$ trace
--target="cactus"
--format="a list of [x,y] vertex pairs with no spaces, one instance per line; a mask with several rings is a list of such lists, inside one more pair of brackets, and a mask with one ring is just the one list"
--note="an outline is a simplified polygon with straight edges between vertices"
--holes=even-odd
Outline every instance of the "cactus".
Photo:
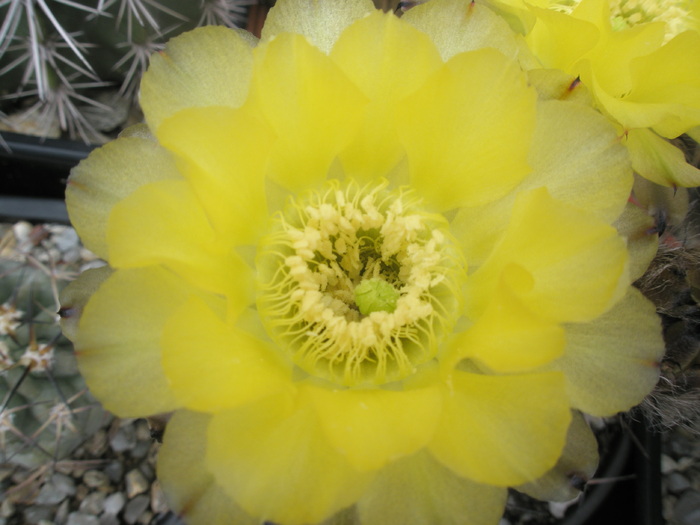
[[[700,435],[700,189],[666,188],[638,180],[635,189],[643,204],[655,218],[660,236],[659,251],[645,274],[635,285],[656,305],[663,322],[666,353],[661,364],[661,380],[652,393],[647,397],[639,408],[651,423],[663,430],[679,425]],[[683,137],[676,142],[685,153],[689,164],[700,168],[700,145],[687,137]]]
[[0,112],[15,114],[3,119],[11,130],[30,131],[33,123],[36,133],[45,137],[64,135],[87,142],[102,143],[108,138],[105,134],[126,121],[129,110],[135,103],[140,78],[148,63],[148,56],[162,48],[167,40],[179,33],[206,24],[237,26],[244,22],[246,10],[255,0],[0,0],[0,106]]
[[107,415],[89,394],[78,372],[70,343],[62,336],[58,321],[58,291],[78,273],[76,247],[66,254],[54,247],[74,232],[66,227],[38,226],[32,229],[27,223],[20,223],[11,229],[0,225],[0,369],[0,463],[33,468],[66,457],[106,421]]

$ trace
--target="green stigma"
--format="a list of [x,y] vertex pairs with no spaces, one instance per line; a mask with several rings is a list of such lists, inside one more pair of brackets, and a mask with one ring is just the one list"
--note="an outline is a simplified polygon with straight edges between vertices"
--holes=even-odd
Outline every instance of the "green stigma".
[[380,278],[372,278],[362,281],[354,290],[354,297],[355,303],[362,314],[366,316],[374,312],[382,312],[392,313],[395,311],[400,294],[391,284]]

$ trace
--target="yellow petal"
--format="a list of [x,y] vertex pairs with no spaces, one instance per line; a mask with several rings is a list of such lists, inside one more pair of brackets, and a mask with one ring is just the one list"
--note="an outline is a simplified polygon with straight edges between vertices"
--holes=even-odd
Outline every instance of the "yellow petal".
[[484,5],[465,0],[431,0],[415,7],[406,12],[402,18],[429,36],[437,47],[443,60],[447,61],[455,55],[464,52],[490,47],[496,49],[511,59],[518,60],[522,51],[516,40],[516,36],[505,21]]
[[295,407],[293,397],[274,396],[240,408],[214,415],[208,430],[207,464],[217,481],[236,502],[250,514],[264,521],[272,521],[289,525],[299,525],[321,521],[355,502],[364,491],[373,478],[370,474],[356,472],[339,452],[334,450],[328,442],[312,407],[306,404]]
[[563,375],[554,373],[511,376],[485,376],[456,371],[444,396],[442,418],[430,449],[437,459],[458,474],[480,483],[505,487],[520,484],[538,478],[555,465],[562,451],[571,417],[565,394]]
[[183,109],[192,107],[221,106],[238,107],[243,104],[248,92],[252,68],[251,45],[247,39],[234,30],[218,26],[205,26],[183,34],[170,40],[164,50],[151,56],[150,65],[142,80],[140,90],[140,102],[149,127],[156,132],[164,119]]
[[634,170],[644,177],[658,184],[674,187],[680,186],[685,187],[691,187],[700,185],[700,170],[686,162],[683,152],[649,129],[632,129],[627,134],[626,144],[630,154]]
[[529,10],[536,15],[537,21],[531,32],[526,37],[527,43],[545,67],[559,69],[569,73],[574,73],[573,67],[579,60],[595,47],[599,40],[601,34],[594,24],[581,20],[560,12],[531,6]]
[[497,290],[482,316],[467,330],[458,335],[453,344],[457,349],[457,355],[461,358],[475,359],[494,371],[505,373],[522,372],[549,362],[562,355],[565,345],[564,330],[556,323],[540,318],[523,306],[511,289],[508,283],[502,278]]
[[394,460],[413,453],[424,447],[432,437],[440,412],[440,394],[437,388],[424,388],[401,391],[373,390],[331,390],[309,386],[306,391],[316,410],[323,429],[332,445],[347,458],[352,465],[359,470],[375,470]]
[[590,323],[566,325],[567,335],[567,348],[563,357],[547,367],[564,372],[567,382],[567,392],[573,407],[590,414],[605,417],[626,410],[639,403],[650,391],[659,379],[659,369],[658,364],[664,352],[664,343],[661,336],[660,323],[653,305],[634,288],[629,288],[628,295],[606,314]]
[[332,161],[354,136],[364,118],[366,99],[331,60],[306,40],[303,36],[283,33],[268,43],[259,45],[255,52],[255,67],[250,99],[246,107],[261,114],[279,139],[274,146],[268,169],[270,178],[287,189],[295,191],[324,180]]
[[[630,61],[630,69],[632,77],[632,89],[622,97],[613,100],[605,99],[604,104],[606,109],[628,128],[645,127],[653,126],[656,132],[668,138],[674,138],[700,123],[700,32],[688,31],[679,35],[665,45],[651,53],[644,53]],[[611,95],[617,94],[608,90]]]
[[160,338],[167,318],[181,305],[192,291],[182,281],[166,270],[157,267],[129,270],[119,270],[103,283],[84,308],[75,342],[76,352],[80,369],[90,389],[106,408],[120,417],[139,417],[173,410],[179,406],[161,366]]
[[578,103],[587,106],[593,106],[593,99],[589,91],[583,83],[574,75],[569,74],[557,69],[532,69],[527,71],[528,78],[530,82],[536,89],[540,100],[558,100]]
[[216,483],[213,476],[206,467],[207,428],[211,417],[207,415],[179,409],[168,422],[162,447],[158,450],[157,476],[170,508],[191,525],[257,525],[259,522],[248,515],[234,503]]
[[216,235],[190,185],[184,181],[161,181],[143,186],[115,205],[109,219],[107,234],[110,262],[113,266],[125,268],[163,263],[196,285],[213,292],[227,295],[231,300],[233,309],[241,309],[253,302],[251,270],[227,241]]
[[597,440],[581,413],[574,413],[567,434],[566,445],[559,460],[555,466],[542,477],[532,482],[514,488],[519,491],[541,500],[558,501],[569,501],[581,494],[581,484],[591,479],[597,468],[599,459]]
[[502,515],[507,497],[506,489],[478,484],[458,476],[443,466],[425,452],[421,452],[395,462],[383,469],[358,503],[358,514],[363,525],[385,525],[394,523],[404,525],[425,525],[429,524],[452,525],[494,525]]
[[80,274],[78,278],[73,281],[60,292],[60,300],[61,308],[59,312],[61,319],[60,323],[63,334],[73,342],[77,335],[78,325],[85,306],[90,298],[108,277],[115,271],[107,265],[99,268],[90,269]]
[[277,4],[269,13],[265,21],[261,37],[262,41],[269,41],[277,35],[286,32],[304,35],[311,43],[325,53],[328,54],[343,30],[355,21],[374,11],[374,4],[369,0],[345,0],[341,2],[317,0],[287,0]]
[[368,115],[353,141],[340,157],[346,171],[361,181],[383,176],[394,166],[403,154],[396,132],[393,114],[397,105],[409,103],[403,99],[424,83],[428,76],[442,64],[436,48],[427,36],[402,21],[392,14],[376,12],[352,24],[339,38],[330,55],[348,77],[370,101],[367,111]]
[[183,406],[195,410],[211,413],[238,406],[272,394],[288,386],[290,374],[275,357],[275,350],[266,343],[238,329],[226,326],[200,298],[192,297],[177,310],[165,324],[162,339],[162,358],[163,368],[175,395]]
[[542,186],[546,187],[553,197],[575,207],[587,210],[606,222],[612,222],[620,215],[632,189],[633,180],[628,155],[608,120],[590,107],[566,101],[549,100],[538,102],[536,129],[527,159],[534,170],[516,189],[498,201],[484,206],[464,208],[459,211],[452,223],[453,232],[461,243],[471,265],[478,266],[487,258],[510,221],[515,198],[519,193]]
[[617,135],[616,131],[607,119],[588,106],[572,102],[551,100],[538,104],[537,125],[529,159],[534,172],[519,189],[528,189],[546,185],[552,197],[592,213],[604,221],[611,222],[620,215],[631,192],[633,181],[629,158]]
[[217,231],[230,238],[233,244],[254,244],[266,224],[268,212],[265,196],[264,177],[266,162],[273,139],[270,131],[257,119],[240,110],[223,107],[184,109],[165,121],[158,130],[158,140],[181,160],[180,168],[183,175],[192,185],[208,217]]
[[76,167],[72,171],[67,183],[66,202],[71,222],[76,229],[86,247],[102,258],[108,258],[108,250],[105,239],[107,220],[113,206],[140,186],[156,180],[181,178],[171,155],[153,140],[140,137],[122,137],[95,150]]
[[628,283],[627,264],[628,257],[624,241],[611,226],[597,220],[595,216],[553,199],[544,188],[519,193],[514,206],[510,224],[502,240],[486,262],[468,279],[466,295],[469,305],[468,310],[473,318],[484,309],[504,270],[513,265],[521,267],[533,277],[532,289],[516,290],[519,300],[538,316],[558,322],[592,320],[606,310],[624,294]]
[[659,238],[655,229],[655,220],[646,211],[634,204],[628,203],[624,211],[614,225],[618,231],[627,241],[627,246],[630,257],[629,276],[630,282],[634,282],[641,277],[649,266],[657,252],[659,245]]
[[411,184],[430,205],[442,210],[487,203],[501,197],[519,183],[530,171],[527,157],[535,123],[536,92],[526,86],[526,78],[518,66],[496,50],[483,49],[456,55],[436,72],[400,109],[397,116],[400,138],[406,150],[410,168]]

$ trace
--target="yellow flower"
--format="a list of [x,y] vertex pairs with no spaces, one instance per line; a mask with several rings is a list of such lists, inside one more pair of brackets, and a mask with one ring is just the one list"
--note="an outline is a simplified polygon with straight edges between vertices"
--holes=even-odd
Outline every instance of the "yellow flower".
[[666,140],[686,133],[700,139],[700,30],[697,0],[532,0],[495,0],[497,5],[502,1],[509,10],[517,12],[527,30],[526,41],[544,67],[558,69],[579,77],[593,95],[599,107],[616,122],[630,152],[634,171],[655,182],[667,186],[700,186],[700,171],[685,162],[684,154]]
[[214,524],[273,522],[288,525],[354,518],[365,524],[497,523],[510,486],[547,499],[572,497],[564,463],[590,475],[596,464],[596,443],[578,411],[606,417],[637,404],[655,383],[662,342],[654,307],[629,285],[641,269],[612,222],[629,223],[625,209],[632,182],[628,158],[608,120],[589,107],[549,95],[569,95],[572,80],[558,75],[528,79],[516,61],[524,48],[506,24],[488,9],[464,0],[437,0],[411,10],[401,19],[375,11],[369,1],[280,0],[269,16],[260,42],[241,32],[209,26],[178,37],[153,59],[140,89],[146,122],[94,152],[72,172],[66,196],[71,218],[86,245],[109,262],[109,267],[83,274],[63,295],[64,307],[77,314],[65,324],[92,392],[113,412],[125,418],[174,411],[160,452],[158,474],[173,507],[191,523]]

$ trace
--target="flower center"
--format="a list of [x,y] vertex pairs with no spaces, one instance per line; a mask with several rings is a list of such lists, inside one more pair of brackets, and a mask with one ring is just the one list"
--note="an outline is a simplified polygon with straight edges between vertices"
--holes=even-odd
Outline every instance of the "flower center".
[[618,30],[626,29],[640,24],[652,22],[665,22],[667,26],[667,40],[684,31],[691,28],[690,4],[689,0],[612,0],[611,5],[611,20],[613,29]]
[[302,198],[291,200],[283,212],[274,217],[272,231],[261,243],[257,264],[259,271],[258,310],[272,338],[288,353],[296,365],[308,373],[347,386],[362,384],[383,384],[401,379],[415,372],[417,366],[434,358],[443,335],[452,329],[459,306],[459,290],[465,271],[461,255],[450,235],[444,217],[426,212],[409,190],[388,191],[386,182],[377,186],[359,187],[354,181],[342,186],[334,180],[322,192],[312,192]]
[[[613,29],[617,31],[627,29],[637,25],[652,22],[665,22],[667,26],[666,37],[667,41],[676,35],[686,30],[696,27],[698,21],[693,18],[690,11],[691,0],[610,0],[610,18]],[[577,7],[581,0],[549,0],[552,8],[563,12],[570,13]]]

